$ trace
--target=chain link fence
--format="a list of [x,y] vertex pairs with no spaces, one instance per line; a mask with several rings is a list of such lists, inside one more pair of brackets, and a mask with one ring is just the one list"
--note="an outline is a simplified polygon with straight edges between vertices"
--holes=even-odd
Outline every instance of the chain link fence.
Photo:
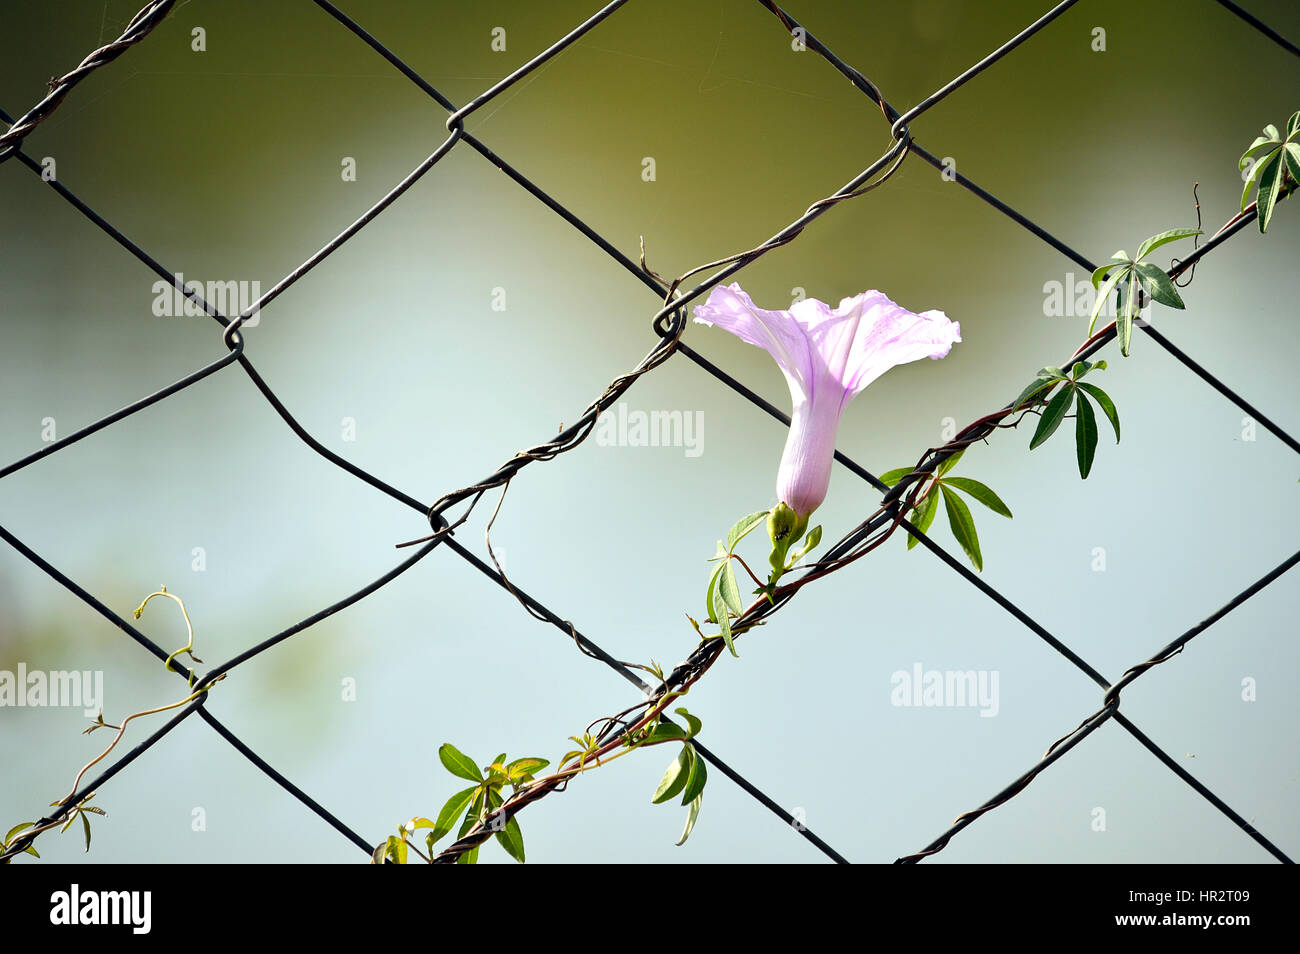
[[[944,160],[912,139],[917,120],[1044,29],[1079,1],[1066,0],[908,110],[895,109],[876,84],[772,0],[755,0],[773,16],[773,25],[822,58],[878,109],[892,141],[889,149],[854,178],[762,244],[666,281],[623,252],[465,128],[466,120],[617,13],[629,0],[611,1],[518,69],[461,106],[451,101],[354,19],[327,0],[314,4],[447,112],[445,141],[370,208],[243,311],[226,315],[192,288],[177,289],[217,324],[221,350],[210,362],[167,385],[0,469],[1,479],[35,464],[226,369],[239,370],[303,443],[320,457],[427,518],[432,532],[380,578],[203,672],[189,668],[3,526],[0,539],[186,681],[196,696],[146,738],[81,782],[73,794],[7,847],[6,859],[25,850],[39,832],[67,821],[74,808],[188,719],[199,718],[255,766],[369,857],[378,842],[357,832],[265,761],[207,709],[205,689],[259,655],[380,590],[439,547],[450,550],[500,586],[503,596],[510,596],[651,699],[694,681],[717,653],[721,641],[707,643],[656,687],[575,626],[459,543],[453,534],[488,490],[507,487],[527,467],[573,450],[591,434],[597,418],[638,380],[677,353],[768,415],[788,425],[787,415],[681,341],[690,303],[767,252],[798,239],[821,215],[878,187],[909,157],[945,171]],[[454,150],[476,152],[608,255],[612,265],[632,274],[660,304],[647,322],[648,353],[634,369],[616,377],[574,424],[512,457],[477,483],[444,494],[431,504],[389,483],[327,448],[301,425],[254,364],[242,330],[249,319],[276,300],[399,199]],[[1102,690],[1102,705],[1048,748],[1043,758],[900,863],[913,863],[942,850],[955,835],[1024,790],[1033,780],[1108,721],[1117,723],[1171,772],[1277,860],[1290,861],[1281,849],[1158,745],[1121,711],[1121,692],[1300,562],[1298,551],[1154,654],[1111,679],[941,546],[904,519],[908,504],[902,486],[891,490],[858,462],[838,451],[835,459],[882,494],[882,510],[833,546],[821,563],[850,557],[878,531],[903,526],[931,553],[1065,659]],[[42,165],[22,149],[24,143],[89,74],[110,65],[147,37],[174,9],[175,0],[154,0],[138,12],[118,39],[93,51],[71,73],[51,79],[48,96],[16,119],[0,110],[8,129],[0,138],[0,160],[20,164],[165,282],[174,282],[174,272],[118,230],[64,183],[42,176]],[[1300,442],[1152,326],[1140,325],[1153,342],[1291,449],[1300,452]],[[696,743],[707,762],[833,861],[848,859],[708,747]],[[962,173],[949,170],[957,184],[1085,270],[1094,271],[1096,263]],[[931,448],[918,464],[917,473],[933,473],[952,453],[991,434],[1014,404],[979,419],[942,447]],[[1176,279],[1255,220],[1253,205],[1168,271]],[[1238,5],[1217,1],[1260,33],[1260,42],[1276,44],[1297,57],[1300,49]],[[491,818],[437,858],[451,861],[495,831]],[[1085,359],[1105,348],[1114,337],[1113,326],[1095,336],[1066,362]],[[542,785],[507,803],[493,815],[510,816],[549,791]],[[686,280],[703,272],[706,279],[691,287]],[[468,501],[461,513],[448,517],[447,510]]]

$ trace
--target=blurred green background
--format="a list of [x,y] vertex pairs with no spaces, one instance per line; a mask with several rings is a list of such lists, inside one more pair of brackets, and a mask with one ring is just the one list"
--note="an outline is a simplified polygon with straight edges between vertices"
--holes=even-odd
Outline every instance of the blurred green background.
[[[263,312],[246,352],[292,413],[326,446],[424,501],[482,478],[518,449],[548,438],[648,350],[656,298],[591,243],[463,144],[374,222]],[[902,538],[795,600],[690,694],[708,745],[853,861],[888,861],[917,849],[1000,789],[1101,703],[1097,686],[923,549],[906,553]],[[115,226],[187,280],[275,283],[357,217],[444,140],[446,112],[312,3],[192,0],[135,48],[82,83],[23,147]],[[472,117],[466,127],[622,250],[668,276],[759,243],[860,172],[889,145],[880,112],[753,0],[634,2]],[[204,661],[215,664],[365,585],[404,557],[392,545],[426,531],[418,515],[312,454],[235,366],[2,481],[0,523],[124,617],[159,583],[186,599]],[[1243,415],[1139,332],[1128,361],[1109,348],[1102,384],[1119,403],[1124,442],[1103,435],[1092,477],[1079,481],[1068,431],[1030,455],[1024,428],[967,453],[960,470],[995,487],[1016,519],[978,513],[987,579],[1112,680],[1207,615],[1292,552],[1300,519],[1294,456],[1267,432],[1243,441]],[[916,140],[1095,261],[1167,228],[1195,226],[1194,180],[1209,232],[1236,212],[1241,183],[1235,160],[1263,127],[1300,108],[1297,60],[1211,1],[1084,2],[912,125]],[[629,686],[442,548],[380,592],[243,665],[213,691],[208,708],[287,776],[375,843],[411,815],[433,815],[457,785],[435,758],[445,740],[484,762],[500,751],[556,759],[590,720],[637,701]],[[769,506],[785,429],[679,356],[632,388],[629,409],[703,412],[703,449],[583,446],[516,479],[492,533],[510,577],[619,658],[670,666],[690,653],[714,540],[741,514]],[[946,360],[899,367],[846,411],[839,447],[876,473],[911,462],[943,432],[1005,403],[1042,364],[1060,362],[1085,335],[1087,316],[1047,317],[1045,285],[1087,277],[1060,254],[914,157],[885,188],[841,206],[736,277],[761,306],[787,307],[796,287],[829,302],[877,287],[911,310],[940,309],[962,324],[963,341]],[[210,319],[154,316],[154,276],[16,161],[0,167],[0,461],[38,450],[47,417],[63,436],[221,356],[220,330]],[[1124,713],[1287,852],[1300,850],[1294,574],[1263,592],[1124,693]],[[1260,862],[1270,857],[1112,722],[938,856],[941,862]],[[192,718],[101,790],[102,819],[87,857],[76,834],[40,838],[47,860],[363,862],[364,856]],[[716,772],[690,843],[674,848],[685,811],[649,802],[671,752],[661,749],[621,760],[520,815],[530,861],[816,862],[822,855]],[[1300,227],[1288,201],[1263,237],[1252,226],[1203,261],[1178,313],[1156,311],[1159,328],[1287,429],[1297,430],[1295,273]],[[792,3],[789,11],[905,110],[1048,10],[1039,2]],[[469,100],[595,12],[594,2],[342,2],[341,7],[457,104]],[[180,697],[179,680],[7,545],[0,549],[0,668],[103,670],[107,720]],[[0,108],[19,116],[90,50],[120,34],[141,0],[5,0]],[[73,708],[0,708],[0,829],[40,814],[108,740]],[[922,668],[998,672],[1000,709],[893,707],[892,673]],[[771,358],[717,330],[692,325],[685,341],[782,408],[790,398]],[[818,518],[833,541],[875,506],[871,488],[839,468]],[[139,626],[168,649],[185,642],[175,607],[153,603]],[[1249,0],[1248,8],[1294,40],[1300,8],[1284,0]],[[490,501],[457,536],[480,553]]]

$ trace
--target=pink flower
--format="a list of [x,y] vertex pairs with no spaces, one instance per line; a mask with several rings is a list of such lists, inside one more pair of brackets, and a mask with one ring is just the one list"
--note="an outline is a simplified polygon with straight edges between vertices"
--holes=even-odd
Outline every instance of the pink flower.
[[839,421],[849,400],[892,367],[926,357],[937,359],[947,355],[953,343],[961,341],[959,325],[940,311],[909,312],[875,289],[844,300],[834,309],[817,299],[803,299],[784,312],[758,309],[738,284],[714,287],[706,303],[693,309],[696,322],[717,326],[770,353],[786,377],[793,400],[790,430],[777,477],[777,498],[794,510],[801,523],[824,501],[828,488]]

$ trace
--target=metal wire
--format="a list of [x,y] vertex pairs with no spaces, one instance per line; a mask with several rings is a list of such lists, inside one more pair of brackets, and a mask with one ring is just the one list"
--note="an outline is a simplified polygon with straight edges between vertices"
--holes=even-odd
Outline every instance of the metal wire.
[[[796,239],[809,224],[840,202],[863,195],[886,180],[909,153],[942,170],[941,160],[913,140],[909,124],[1043,29],[1078,1],[1066,0],[904,114],[889,104],[876,84],[835,54],[772,0],[757,1],[845,77],[884,114],[894,145],[845,186],[811,205],[801,217],[757,247],[694,269],[672,282],[664,282],[629,257],[463,128],[469,116],[592,30],[628,1],[612,2],[514,72],[459,108],[329,0],[312,1],[374,50],[447,111],[448,139],[379,201],[238,316],[223,316],[189,288],[181,293],[220,324],[225,354],[181,379],[1,469],[0,479],[43,459],[236,363],[298,438],[318,454],[374,488],[427,515],[434,532],[419,550],[375,581],[200,675],[172,660],[169,668],[205,687],[244,662],[377,591],[442,545],[502,586],[528,609],[651,697],[699,678],[718,652],[718,641],[704,644],[656,690],[553,611],[459,544],[452,535],[469,511],[450,524],[442,512],[467,498],[471,507],[489,488],[505,486],[528,462],[550,459],[579,445],[594,425],[595,417],[638,378],[678,352],[786,426],[787,415],[680,341],[687,303],[769,251]],[[479,484],[446,494],[429,506],[325,448],[298,423],[248,359],[239,327],[372,221],[461,142],[472,148],[609,255],[663,301],[651,320],[659,339],[637,368],[617,379],[567,431],[516,456]],[[1283,562],[1210,617],[1112,684],[1086,661],[905,519],[908,480],[890,490],[865,468],[837,450],[836,460],[884,493],[881,511],[845,536],[814,568],[864,552],[868,541],[900,526],[1105,690],[1102,708],[1057,742],[1035,766],[919,852],[898,860],[911,863],[941,850],[956,833],[1012,797],[1098,727],[1113,718],[1185,782],[1282,862],[1289,858],[1119,713],[1119,691],[1146,671],[1179,653],[1186,642],[1297,564],[1300,553]],[[50,82],[50,93],[16,121],[0,110],[9,130],[0,136],[0,162],[13,157],[39,177],[41,166],[20,150],[23,140],[57,108],[75,85],[143,39],[169,12],[174,0],[156,0],[139,11],[118,39],[90,53],[74,71]],[[244,757],[367,854],[372,846],[252,751],[206,709],[204,693],[63,804],[68,807],[101,786],[195,712]],[[0,538],[160,660],[169,656],[158,646],[1,526]],[[1151,327],[1139,326],[1163,348],[1298,453],[1300,443]],[[957,183],[1081,266],[1092,270],[1092,263],[1041,226],[957,172]],[[698,742],[703,757],[834,861],[847,860]],[[174,275],[56,180],[45,183],[141,262],[170,283]],[[930,473],[957,450],[990,434],[1011,406],[973,423],[945,447],[929,449],[918,464],[916,474]],[[1177,276],[1254,219],[1251,213],[1238,218],[1169,273]],[[1299,48],[1232,2],[1216,1],[1295,56]],[[488,837],[477,831],[438,857],[447,861]],[[1075,358],[1096,353],[1114,337],[1113,326],[1095,337]],[[493,814],[510,815],[547,792],[535,791]],[[677,290],[687,277],[718,268],[705,282],[683,293]],[[23,851],[31,839],[18,838],[4,857]],[[797,592],[797,587],[777,601],[780,606]],[[60,817],[57,810],[36,825]]]

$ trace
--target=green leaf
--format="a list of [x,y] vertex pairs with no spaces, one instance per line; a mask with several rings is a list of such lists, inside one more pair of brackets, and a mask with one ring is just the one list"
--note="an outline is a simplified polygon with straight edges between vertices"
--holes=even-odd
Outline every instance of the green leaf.
[[1090,318],[1090,323],[1088,331],[1090,337],[1093,333],[1098,317],[1105,305],[1108,296],[1124,276],[1131,274],[1132,266],[1116,270],[1106,281],[1098,291],[1096,299]]
[[725,562],[717,564],[711,574],[706,594],[706,611],[708,622],[718,623],[718,619],[714,609],[715,601],[715,591],[719,577],[722,573],[726,560]]
[[83,825],[85,840],[85,850],[88,854],[91,844],[91,830],[88,816],[85,812],[81,812],[80,815]]
[[[932,489],[929,493],[912,512],[911,521],[920,533],[927,533],[937,513],[938,500],[940,495],[937,491]],[[909,533],[907,547],[910,551],[920,540]]]
[[1120,441],[1120,425],[1116,407],[1108,394],[1098,387],[1087,383],[1081,383],[1077,386],[1083,389],[1094,398],[1101,407],[1113,426],[1117,443]]
[[1283,165],[1280,149],[1278,154],[1270,159],[1260,177],[1258,200],[1258,214],[1259,232],[1264,233],[1267,229],[1278,197],[1283,187]]
[[442,763],[447,770],[458,777],[473,781],[481,781],[483,777],[479,769],[472,760],[450,743],[444,743],[438,750],[439,757]]
[[730,616],[725,602],[720,594],[714,594],[714,614],[723,639],[732,655],[738,658],[738,653],[735,648],[731,628]]
[[[1248,164],[1250,157],[1261,148],[1276,146],[1279,142],[1278,138],[1271,138],[1267,136],[1259,136],[1252,143],[1250,147],[1244,152],[1239,160],[1238,166],[1239,170],[1245,170]],[[1258,170],[1258,162],[1254,168]]]
[[1106,273],[1120,266],[1127,264],[1129,260],[1125,259],[1123,260],[1107,262],[1094,270],[1091,275],[1091,282],[1095,290],[1099,287]]
[[484,814],[484,803],[488,790],[481,786],[476,789],[473,798],[456,836],[457,840],[463,837]]
[[1288,119],[1286,126],[1287,134],[1287,138],[1290,139],[1300,133],[1300,111],[1295,111]]
[[819,525],[809,530],[804,539],[804,544],[801,549],[796,552],[791,561],[791,565],[796,563],[810,552],[820,541],[822,534],[822,527]]
[[702,794],[693,800],[690,805],[686,822],[680,840],[675,844],[679,846],[683,845],[689,837],[698,818],[702,801]]
[[744,613],[744,607],[741,601],[741,597],[732,563],[729,559],[724,563],[721,577],[719,583],[719,593],[729,608],[739,616]]
[[1280,141],[1281,136],[1276,126],[1267,123],[1264,128],[1265,135],[1269,136],[1272,141]]
[[1172,308],[1184,309],[1185,305],[1178,293],[1176,287],[1165,271],[1158,266],[1150,263],[1144,263],[1136,266],[1139,282],[1153,300]]
[[15,836],[28,828],[33,827],[33,823],[28,822],[17,825],[10,829],[4,838],[3,845],[8,846]]
[[1241,198],[1241,210],[1244,211],[1248,204],[1249,197],[1252,187],[1256,185],[1265,163],[1270,156],[1265,156],[1256,161],[1249,172],[1243,180],[1243,190]]
[[1018,408],[1047,388],[1056,383],[1055,379],[1051,380],[1037,379],[1025,388],[1015,400],[1012,406],[1014,408]]
[[943,485],[953,487],[966,493],[996,513],[1011,518],[1012,513],[1004,502],[986,485],[973,479],[961,477],[952,477],[945,480]]
[[1081,478],[1086,479],[1092,466],[1098,441],[1098,431],[1094,412],[1083,392],[1078,391],[1076,403],[1076,445],[1078,464]]
[[1023,404],[1029,399],[1056,382],[1064,378],[1064,373],[1062,369],[1054,367],[1045,367],[1038,372],[1034,381],[1023,390],[1011,407],[1016,408]]
[[687,737],[694,737],[702,730],[702,720],[692,714],[684,707],[679,707],[673,711],[687,721],[687,729],[686,733]]
[[434,821],[424,817],[412,817],[404,827],[409,831],[413,832],[419,830],[429,828],[431,829],[437,827]]
[[736,522],[728,532],[726,542],[728,552],[733,551],[739,541],[756,527],[764,523],[770,511],[764,511],[753,513]]
[[1116,325],[1116,335],[1122,356],[1129,357],[1133,322],[1138,312],[1138,293],[1139,283],[1130,278],[1126,285],[1127,291],[1127,298],[1126,303],[1117,316]]
[[887,472],[879,476],[880,482],[889,487],[893,487],[904,477],[913,472],[914,468],[910,467],[901,467]]
[[1031,440],[1030,449],[1034,449],[1050,438],[1060,424],[1065,415],[1073,396],[1073,385],[1061,388],[1050,401],[1043,412],[1036,430]]
[[672,798],[682,791],[688,781],[690,768],[691,750],[688,745],[683,745],[680,753],[669,766],[662,778],[652,798],[652,804],[660,804]]
[[684,789],[681,804],[686,805],[701,795],[707,781],[707,770],[705,760],[691,746],[692,752],[690,773]]
[[481,846],[477,846],[464,853],[457,858],[456,864],[472,865],[477,863],[479,852]]
[[965,448],[954,453],[943,461],[939,466],[936,472],[936,476],[942,476],[952,469],[965,453]]
[[1200,230],[1194,229],[1173,229],[1152,236],[1144,241],[1139,248],[1134,260],[1140,262],[1148,254],[1157,248],[1169,243],[1202,234]]
[[[498,794],[489,789],[485,799],[475,798],[472,807],[468,809],[471,813],[465,820],[468,824],[461,825],[458,838],[463,838],[475,824],[485,822],[487,817],[499,808],[502,800]],[[478,860],[477,849],[472,862],[465,862],[465,864],[476,864]],[[491,825],[484,825],[490,831],[498,831]]]
[[456,793],[449,798],[439,813],[430,836],[435,842],[450,832],[460,817],[464,814],[480,789],[477,785]]
[[982,557],[972,515],[966,504],[956,493],[941,485],[950,526],[956,538],[978,571],[982,571]]
[[728,649],[734,658],[738,658],[739,654],[735,647],[730,619],[725,611],[721,611],[718,620],[721,635]]
[[503,830],[496,833],[495,837],[510,856],[520,863],[525,863],[525,854],[521,829],[515,817],[511,815]]
[[1286,166],[1293,180],[1300,182],[1300,144],[1296,143],[1286,143],[1283,154]]
[[550,764],[548,760],[536,757],[527,757],[514,760],[505,766],[508,777],[513,781],[525,781],[531,779],[536,773]]
[[652,744],[670,741],[686,741],[686,731],[681,727],[673,723],[659,722],[647,735],[643,744]]
[[386,849],[385,856],[392,859],[397,864],[407,864],[407,846],[404,839],[393,836],[389,836],[386,843]]
[[1105,370],[1108,364],[1103,360],[1095,362],[1077,362],[1073,365],[1072,372],[1073,380],[1077,381],[1093,370]]

